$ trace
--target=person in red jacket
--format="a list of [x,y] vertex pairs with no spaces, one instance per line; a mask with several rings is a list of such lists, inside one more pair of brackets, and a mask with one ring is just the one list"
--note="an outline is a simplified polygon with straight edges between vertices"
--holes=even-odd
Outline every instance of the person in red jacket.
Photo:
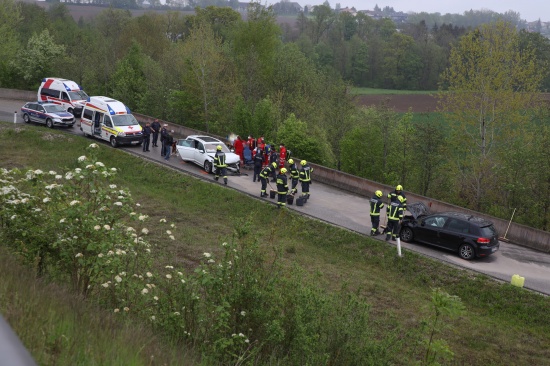
[[240,136],[237,136],[233,144],[234,145],[235,153],[235,154],[239,156],[241,161],[244,161],[243,151],[244,149],[243,141]]
[[279,155],[279,168],[283,168],[285,165],[287,152],[286,148],[284,144],[280,144]]
[[256,147],[256,141],[251,134],[250,136],[249,134],[247,142],[249,147],[251,151],[254,151]]

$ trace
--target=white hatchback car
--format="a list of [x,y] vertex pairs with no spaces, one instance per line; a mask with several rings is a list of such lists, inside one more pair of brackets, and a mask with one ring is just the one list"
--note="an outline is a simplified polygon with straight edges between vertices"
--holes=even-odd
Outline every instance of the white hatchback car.
[[215,138],[208,136],[191,135],[184,139],[178,140],[176,148],[179,156],[185,161],[192,162],[204,168],[207,173],[214,173],[214,156],[217,150],[218,145],[222,146],[222,150],[226,155],[226,162],[228,170],[238,173],[240,172],[240,157],[230,151],[228,147],[221,141]]

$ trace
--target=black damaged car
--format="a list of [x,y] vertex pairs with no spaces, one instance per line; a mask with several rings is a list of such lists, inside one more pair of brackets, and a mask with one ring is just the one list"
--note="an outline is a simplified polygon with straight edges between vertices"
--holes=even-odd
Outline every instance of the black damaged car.
[[401,224],[400,235],[401,240],[408,242],[414,241],[450,250],[458,253],[460,257],[466,260],[470,260],[476,257],[485,257],[495,252],[499,249],[499,244],[498,235],[494,227],[492,222],[482,218],[467,214],[455,212],[449,212],[429,214],[428,210],[425,205],[416,203],[411,205],[406,209],[413,214],[404,217]]

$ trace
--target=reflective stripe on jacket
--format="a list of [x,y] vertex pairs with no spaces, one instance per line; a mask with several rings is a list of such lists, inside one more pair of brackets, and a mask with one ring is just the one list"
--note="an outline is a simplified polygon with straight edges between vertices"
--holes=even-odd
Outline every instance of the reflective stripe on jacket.
[[290,174],[292,179],[298,179],[300,174],[299,171],[296,166],[296,163],[295,163],[289,166],[289,168]]
[[260,172],[260,177],[265,179],[266,178],[272,175],[273,169],[271,165],[270,165],[266,167]]
[[217,151],[214,158],[214,163],[217,168],[220,168],[227,167],[226,163],[226,157],[225,153],[221,151]]
[[398,202],[392,202],[387,208],[387,212],[388,220],[397,221],[403,218],[403,209],[400,203]]
[[308,182],[311,181],[311,173],[313,172],[313,168],[312,168],[307,165],[303,166],[302,165],[302,169],[300,171],[299,176],[299,180],[304,182]]
[[376,196],[375,196],[371,198],[370,203],[370,215],[373,216],[378,216],[380,215],[380,211],[384,206],[384,204],[380,198]]
[[276,182],[278,194],[286,194],[288,193],[288,189],[287,176],[283,174],[279,174],[276,178]]

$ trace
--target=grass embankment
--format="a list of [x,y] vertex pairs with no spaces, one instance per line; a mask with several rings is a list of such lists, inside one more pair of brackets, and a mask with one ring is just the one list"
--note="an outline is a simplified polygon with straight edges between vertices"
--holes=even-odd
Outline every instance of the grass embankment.
[[155,335],[148,325],[133,322],[128,318],[122,321],[111,312],[93,305],[70,293],[62,286],[37,280],[33,271],[16,263],[15,257],[0,246],[0,313],[16,332],[35,360],[40,365],[118,365],[122,366],[183,364],[185,353],[166,345],[164,340]]
[[[184,265],[190,269],[197,264],[203,252],[219,252],[221,242],[231,236],[236,222],[246,218],[264,245],[283,248],[284,259],[288,266],[298,265],[310,273],[316,284],[331,292],[345,285],[348,289],[364,295],[371,307],[370,324],[378,339],[396,339],[397,346],[389,349],[391,363],[405,365],[420,360],[426,349],[416,343],[429,335],[419,331],[423,322],[433,314],[430,304],[431,289],[436,287],[461,298],[467,310],[458,320],[449,322],[450,327],[437,336],[447,340],[458,364],[487,365],[550,365],[550,302],[548,298],[505,284],[500,284],[485,276],[457,269],[406,251],[403,258],[396,258],[395,249],[384,243],[315,221],[303,218],[290,211],[275,211],[272,206],[218,185],[206,183],[141,160],[107,146],[102,146],[98,155],[104,163],[118,168],[120,183],[128,186],[152,220],[168,217],[178,225],[175,241],[156,241],[157,246],[162,249],[157,265]],[[71,165],[91,141],[36,127],[25,127],[15,133],[12,126],[5,125],[0,134],[1,167],[39,168],[45,171]],[[22,282],[19,287],[29,287],[37,291],[21,291],[0,309],[17,307],[17,301],[28,304],[28,313],[41,312],[42,302],[30,300],[40,297],[46,285],[38,283],[33,286]],[[12,324],[35,357],[44,350],[28,336],[41,331],[39,321],[32,319],[28,322],[18,321]],[[73,314],[94,312],[91,322],[99,324],[102,311],[96,309],[85,311],[86,304],[66,308],[68,295],[62,295],[59,304],[51,306],[52,311],[72,314],[80,329],[90,326]],[[107,354],[100,346],[114,337],[109,329],[88,352]],[[86,348],[83,343],[67,346],[68,350]],[[114,355],[112,364],[126,355]],[[0,286],[5,287],[5,277],[1,276]],[[120,326],[115,321],[112,328]]]

